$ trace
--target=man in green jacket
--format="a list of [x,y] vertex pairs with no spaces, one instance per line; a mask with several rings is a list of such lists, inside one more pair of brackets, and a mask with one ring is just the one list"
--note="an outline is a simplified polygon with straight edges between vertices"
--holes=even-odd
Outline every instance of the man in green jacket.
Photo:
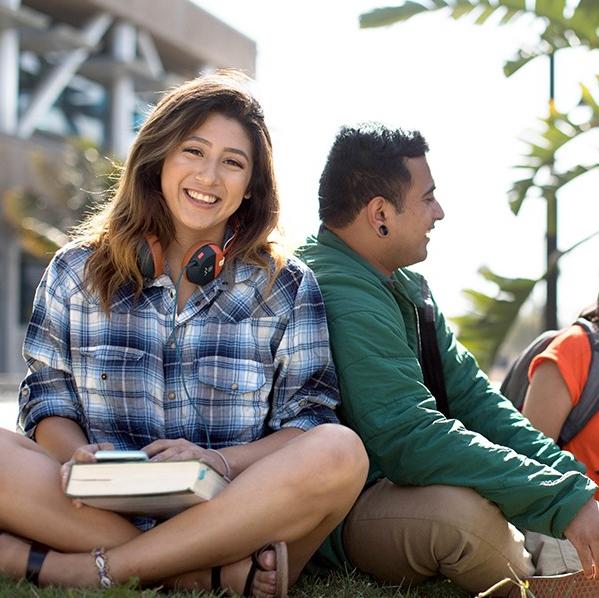
[[[404,578],[416,582],[442,573],[466,589],[475,593],[506,577],[533,575],[535,569],[519,528],[570,540],[578,553],[585,573],[573,577],[572,584],[594,584],[599,597],[599,583],[593,580],[599,559],[599,504],[594,500],[595,484],[583,474],[584,467],[545,436],[533,429],[512,404],[494,389],[471,355],[456,339],[430,295],[423,277],[405,268],[426,258],[429,235],[444,213],[435,196],[435,185],[425,156],[428,146],[419,132],[394,131],[373,123],[339,131],[321,177],[319,195],[322,230],[298,252],[315,272],[324,295],[334,359],[338,370],[342,399],[341,418],[361,435],[370,457],[370,473],[367,486],[342,527],[328,539],[321,552],[332,565],[347,563],[380,579],[398,584]],[[435,330],[440,359],[438,368],[431,364],[422,335],[427,320]],[[440,406],[444,392],[447,405]]]

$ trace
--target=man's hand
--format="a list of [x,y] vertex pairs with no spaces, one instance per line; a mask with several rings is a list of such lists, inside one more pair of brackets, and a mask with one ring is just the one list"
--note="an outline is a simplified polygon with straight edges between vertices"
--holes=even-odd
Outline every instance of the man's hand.
[[599,502],[593,499],[584,505],[566,529],[564,533],[565,537],[572,543],[576,550],[580,559],[584,573],[587,578],[592,578],[599,579]]

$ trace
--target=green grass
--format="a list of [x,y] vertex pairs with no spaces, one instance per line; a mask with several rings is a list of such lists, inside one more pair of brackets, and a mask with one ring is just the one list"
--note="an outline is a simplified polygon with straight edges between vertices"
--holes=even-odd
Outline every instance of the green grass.
[[[290,598],[445,598],[467,598],[468,594],[446,580],[437,580],[426,582],[412,588],[408,585],[399,587],[379,585],[366,575],[335,573],[326,578],[317,578],[310,576],[303,576],[290,592]],[[220,598],[224,595],[205,592],[194,592],[147,590],[136,590],[134,584],[116,587],[106,591],[94,590],[80,590],[49,588],[38,588],[24,581],[15,583],[0,575],[0,598],[158,598],[164,596],[171,598]]]

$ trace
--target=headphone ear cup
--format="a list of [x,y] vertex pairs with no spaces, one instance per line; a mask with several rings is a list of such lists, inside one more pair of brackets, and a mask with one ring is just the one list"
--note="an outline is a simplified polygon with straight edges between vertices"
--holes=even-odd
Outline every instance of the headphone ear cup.
[[163,257],[161,247],[157,237],[154,235],[150,235],[144,239],[140,240],[137,246],[137,264],[143,278],[151,280],[160,276],[163,272]]
[[182,266],[185,271],[187,279],[194,284],[199,285],[205,285],[218,277],[222,270],[225,262],[225,257],[222,249],[217,245],[212,243],[200,242],[189,249],[184,257]]

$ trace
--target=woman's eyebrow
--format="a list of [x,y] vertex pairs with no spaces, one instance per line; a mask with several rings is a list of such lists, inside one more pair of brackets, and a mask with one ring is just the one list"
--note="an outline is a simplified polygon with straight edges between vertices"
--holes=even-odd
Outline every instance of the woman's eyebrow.
[[[206,139],[196,135],[191,135],[185,140],[194,140],[202,143],[207,145],[212,148],[213,143]],[[241,155],[249,162],[249,158],[247,154],[242,150],[237,148],[229,147],[225,147],[224,150],[225,151]]]

